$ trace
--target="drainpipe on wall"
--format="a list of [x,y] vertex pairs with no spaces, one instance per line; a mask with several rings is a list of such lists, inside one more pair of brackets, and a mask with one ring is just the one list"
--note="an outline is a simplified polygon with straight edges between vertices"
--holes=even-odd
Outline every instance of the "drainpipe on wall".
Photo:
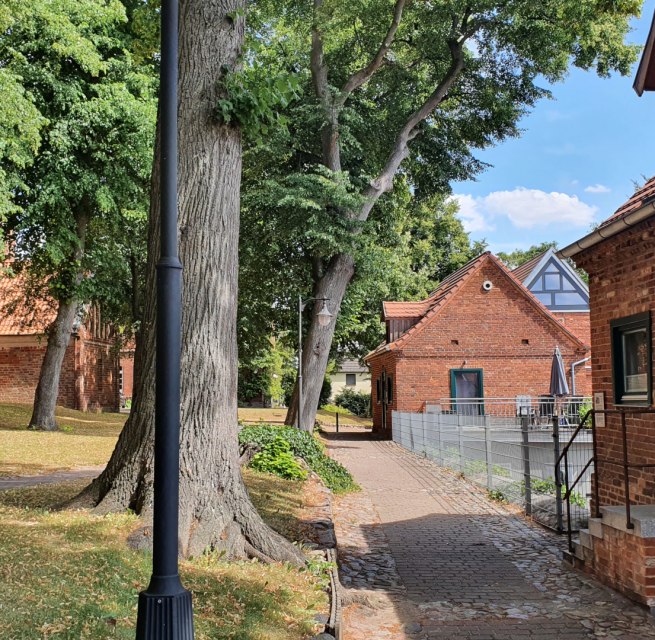
[[590,360],[592,356],[590,356],[578,361],[571,364],[571,393],[574,397],[576,394],[575,371],[576,367]]

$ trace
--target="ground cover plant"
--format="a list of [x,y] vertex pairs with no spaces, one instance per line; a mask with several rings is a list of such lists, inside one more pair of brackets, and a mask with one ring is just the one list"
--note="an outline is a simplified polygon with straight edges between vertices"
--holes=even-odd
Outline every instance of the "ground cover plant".
[[[88,640],[133,639],[138,592],[147,586],[151,570],[150,555],[129,549],[127,538],[138,523],[138,517],[129,513],[97,516],[84,511],[50,511],[49,506],[72,497],[85,483],[79,482],[0,492],[0,637],[18,640],[35,638]],[[321,589],[322,581],[309,570],[297,570],[286,564],[267,565],[257,562],[225,562],[215,553],[181,563],[182,582],[193,592],[197,640],[228,638],[244,640],[299,640],[318,632],[313,616],[327,609],[327,596]],[[302,484],[246,470],[244,474],[253,499],[258,506],[268,503],[262,513],[272,527],[283,533],[291,532],[298,526],[296,513],[302,504]]]
[[294,427],[267,425],[245,426],[239,433],[239,443],[242,448],[249,446],[264,449],[273,442],[280,438],[287,442],[294,455],[303,459],[312,470],[325,482],[326,486],[336,493],[342,493],[354,490],[358,487],[349,472],[339,463],[326,455],[324,447],[320,441],[313,435],[307,432],[299,430]]

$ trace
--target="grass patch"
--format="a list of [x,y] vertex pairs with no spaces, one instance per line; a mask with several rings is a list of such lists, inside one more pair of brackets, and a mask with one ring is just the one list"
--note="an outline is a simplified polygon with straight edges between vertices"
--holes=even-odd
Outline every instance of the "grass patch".
[[[240,420],[247,423],[255,423],[259,422],[271,424],[283,424],[286,417],[287,408],[239,408],[238,415]],[[372,420],[368,418],[361,418],[357,416],[344,414],[340,414],[339,419],[340,425],[347,425],[365,427],[372,427]],[[317,420],[320,424],[331,425],[335,424],[335,414],[334,410],[323,408],[317,412]]]
[[[15,640],[46,638],[50,640],[106,640],[118,638],[133,639],[135,630],[137,594],[147,586],[151,570],[150,556],[127,548],[125,539],[138,523],[136,516],[128,514],[95,516],[83,511],[48,512],[46,506],[74,495],[85,483],[78,481],[61,485],[0,492],[0,637]],[[253,562],[225,563],[212,554],[181,564],[182,581],[193,593],[197,640],[233,639],[238,640],[300,640],[317,632],[314,615],[327,609],[327,598],[320,588],[320,580],[307,571],[299,571],[283,564],[269,565]],[[267,502],[264,517],[282,532],[293,524],[296,510],[302,503],[301,484],[247,472],[246,476],[254,502]]]
[[263,450],[280,437],[290,444],[290,449],[296,457],[303,458],[307,464],[323,481],[334,493],[345,493],[359,488],[348,471],[338,462],[327,456],[323,443],[310,433],[286,426],[276,426],[263,424],[255,426],[246,426],[239,432],[239,442],[241,446],[253,445]]
[[249,468],[242,468],[242,474],[251,499],[255,507],[266,523],[283,536],[291,540],[297,540],[301,529],[301,524],[298,515],[304,503],[303,492],[303,483],[284,479],[268,473],[259,472]]
[[106,464],[114,448],[118,436],[127,417],[125,414],[97,413],[87,413],[58,407],[56,414],[63,431],[51,432],[33,432],[26,429],[32,410],[31,405],[11,404],[0,404],[0,477],[7,476],[33,475],[85,466],[98,466]]

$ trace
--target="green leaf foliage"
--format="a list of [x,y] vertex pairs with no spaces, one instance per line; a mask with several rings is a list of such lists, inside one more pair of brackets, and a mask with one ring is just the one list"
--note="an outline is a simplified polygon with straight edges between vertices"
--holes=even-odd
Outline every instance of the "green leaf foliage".
[[262,451],[256,454],[249,465],[255,470],[274,474],[280,477],[293,480],[303,480],[307,477],[307,473],[296,460],[291,452],[291,447],[288,441],[280,436],[276,436],[272,441],[263,446]]
[[336,493],[340,493],[355,490],[357,486],[349,472],[340,464],[325,454],[324,448],[314,435],[290,426],[279,427],[270,425],[259,425],[257,426],[246,426],[239,432],[239,444],[243,446],[249,444],[264,449],[273,442],[280,438],[287,442],[293,455],[304,459],[308,466],[325,482],[326,486]]
[[361,392],[348,388],[344,388],[335,398],[335,404],[339,407],[343,407],[353,414],[362,417],[371,417],[371,393]]
[[[102,304],[104,318],[132,324],[138,314],[133,293],[143,267],[145,252],[145,227],[154,136],[157,84],[152,63],[138,66],[129,50],[139,39],[131,30],[125,5],[117,0],[36,0],[30,3],[7,0],[0,11],[0,88],[13,99],[0,105],[0,134],[0,216],[4,213],[3,232],[12,242],[14,269],[26,271],[30,283],[25,294]],[[149,4],[143,2],[130,8],[131,18]]]

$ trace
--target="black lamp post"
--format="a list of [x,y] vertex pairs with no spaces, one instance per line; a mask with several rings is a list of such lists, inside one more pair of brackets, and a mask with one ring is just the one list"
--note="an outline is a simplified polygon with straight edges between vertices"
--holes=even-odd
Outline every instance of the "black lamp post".
[[136,639],[141,640],[194,640],[193,615],[191,595],[181,584],[178,571],[179,438],[180,420],[181,285],[182,267],[178,257],[177,244],[177,78],[178,56],[178,0],[163,0],[161,8],[160,141],[161,245],[160,259],[157,264],[157,306],[154,495],[153,526],[153,571],[149,587],[139,595]]

